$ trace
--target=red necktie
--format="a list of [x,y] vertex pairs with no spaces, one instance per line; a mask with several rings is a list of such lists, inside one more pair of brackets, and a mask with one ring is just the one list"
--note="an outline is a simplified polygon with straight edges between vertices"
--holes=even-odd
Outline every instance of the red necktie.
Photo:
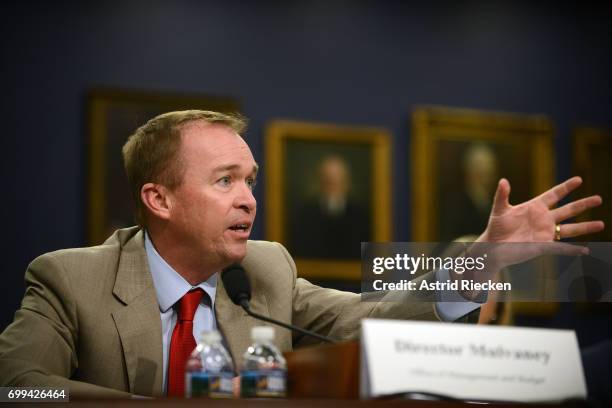
[[193,334],[193,321],[196,310],[203,296],[203,290],[198,288],[188,292],[180,299],[177,314],[177,321],[172,334],[169,353],[168,372],[168,396],[177,396],[184,397],[185,387],[185,368],[187,359],[196,346],[196,344]]

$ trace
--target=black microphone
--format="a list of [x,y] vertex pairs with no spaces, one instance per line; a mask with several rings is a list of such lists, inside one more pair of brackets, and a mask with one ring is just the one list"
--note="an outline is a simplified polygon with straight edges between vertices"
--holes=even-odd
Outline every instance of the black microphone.
[[314,337],[325,342],[334,343],[334,340],[311,331],[267,317],[251,311],[249,302],[251,298],[251,289],[250,282],[242,265],[235,263],[223,269],[221,276],[225,289],[233,303],[242,307],[247,314],[257,319],[283,327],[290,330],[296,331],[302,334]]

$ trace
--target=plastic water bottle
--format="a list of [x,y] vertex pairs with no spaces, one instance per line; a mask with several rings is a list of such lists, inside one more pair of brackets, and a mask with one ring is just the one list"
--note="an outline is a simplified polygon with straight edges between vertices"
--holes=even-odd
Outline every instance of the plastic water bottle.
[[286,361],[278,349],[274,346],[274,328],[266,326],[253,327],[251,334],[253,344],[249,347],[244,355],[244,365],[241,371],[241,393],[242,397],[286,397]]
[[186,366],[185,393],[186,398],[199,397],[226,398],[233,398],[233,384],[232,380],[234,376],[232,358],[222,343],[220,332],[216,331],[203,332],[199,342],[187,361]]

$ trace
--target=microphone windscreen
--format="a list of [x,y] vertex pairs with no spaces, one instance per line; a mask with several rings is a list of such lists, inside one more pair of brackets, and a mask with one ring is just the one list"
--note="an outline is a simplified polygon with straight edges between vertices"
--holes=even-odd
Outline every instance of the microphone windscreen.
[[250,300],[251,298],[251,289],[249,280],[243,267],[239,263],[235,263],[223,269],[221,276],[226,292],[234,304],[239,305],[243,299]]

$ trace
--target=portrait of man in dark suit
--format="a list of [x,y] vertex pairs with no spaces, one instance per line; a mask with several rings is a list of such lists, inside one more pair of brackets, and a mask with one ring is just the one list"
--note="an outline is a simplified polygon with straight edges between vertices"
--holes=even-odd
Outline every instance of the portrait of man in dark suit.
[[297,206],[291,219],[289,243],[294,252],[298,256],[317,258],[360,258],[360,242],[369,240],[371,235],[371,223],[367,203],[356,199],[351,193],[352,174],[348,161],[341,156],[334,154],[323,158],[316,167],[317,181],[317,195]]
[[266,224],[266,238],[283,243],[294,254],[302,276],[314,279],[330,279],[358,281],[361,275],[361,242],[382,242],[391,240],[392,215],[391,210],[391,138],[389,132],[382,128],[284,120],[270,122],[266,134]]
[[529,198],[529,174],[520,166],[516,165],[521,159],[523,153],[520,148],[476,140],[472,142],[440,142],[441,155],[446,169],[439,181],[442,186],[439,191],[439,208],[438,239],[442,241],[451,241],[459,237],[474,234],[486,227],[489,218],[491,206],[499,178],[505,177],[519,185],[515,194],[523,200]]

